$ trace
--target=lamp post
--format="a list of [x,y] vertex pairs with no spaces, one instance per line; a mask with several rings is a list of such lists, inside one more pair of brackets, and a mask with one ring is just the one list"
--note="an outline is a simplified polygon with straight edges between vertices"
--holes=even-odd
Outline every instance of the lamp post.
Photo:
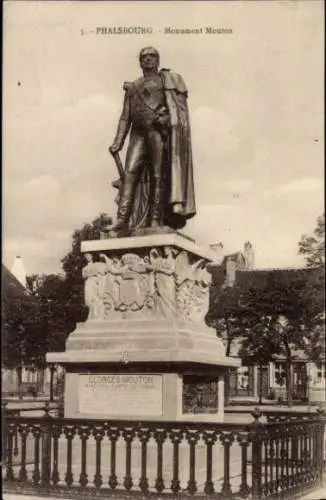
[[21,343],[20,348],[20,362],[17,369],[18,373],[18,393],[19,401],[22,401],[23,397],[22,378],[24,363],[24,358],[26,353],[24,343]]
[[56,366],[55,364],[51,364],[50,367],[50,402],[53,402],[54,400],[54,375],[56,370]]
[[31,370],[32,374],[31,381],[31,390],[34,400],[37,395],[38,390],[37,389],[37,382],[35,379],[36,366],[35,362],[35,358],[33,357],[31,360]]

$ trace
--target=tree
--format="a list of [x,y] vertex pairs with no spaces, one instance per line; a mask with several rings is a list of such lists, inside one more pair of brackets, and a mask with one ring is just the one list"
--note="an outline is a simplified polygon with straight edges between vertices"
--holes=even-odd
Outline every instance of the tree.
[[323,266],[312,269],[312,270],[307,281],[307,285],[305,291],[305,299],[304,303],[305,307],[303,311],[304,322],[302,328],[302,340],[301,347],[306,353],[310,360],[316,363],[320,362],[323,359],[325,359],[325,275]]
[[47,352],[64,350],[66,340],[70,332],[74,330],[78,321],[84,321],[87,316],[87,310],[84,304],[83,285],[81,270],[84,264],[80,249],[81,241],[100,238],[100,232],[103,226],[113,222],[106,214],[101,214],[90,224],[84,224],[82,228],[74,232],[72,238],[72,248],[62,260],[65,276],[52,274],[48,275],[32,275],[27,277],[27,283],[30,293],[25,296],[9,297],[2,301],[3,351],[3,364],[8,368],[12,368],[26,364],[32,363],[42,368],[45,364],[45,356]]
[[314,231],[312,236],[303,235],[298,243],[299,247],[299,254],[304,255],[307,267],[314,267],[324,265],[325,261],[325,218],[324,214],[317,218],[317,225]]
[[64,277],[56,275],[50,275],[41,277],[41,285],[37,290],[38,297],[42,305],[42,319],[43,325],[47,327],[48,335],[48,343],[47,347],[48,351],[63,351],[67,337],[76,327],[76,323],[85,321],[87,317],[87,309],[84,303],[84,284],[82,278],[82,269],[85,264],[81,251],[81,241],[100,239],[103,227],[112,223],[112,219],[105,213],[102,213],[90,223],[85,223],[80,229],[76,229],[72,235],[72,244],[71,249],[61,260],[64,272]]
[[81,242],[83,241],[100,239],[103,227],[112,224],[112,218],[102,212],[100,215],[93,220],[91,224],[87,223],[84,224],[81,229],[76,229],[72,236],[72,248],[61,260],[66,277],[70,281],[76,283],[76,282],[80,283],[82,281],[81,274],[81,270],[84,264],[83,257],[81,253]]
[[84,264],[80,248],[81,241],[100,238],[102,227],[112,223],[112,218],[102,213],[89,224],[84,224],[81,229],[75,230],[72,236],[72,248],[62,260],[65,275],[32,275],[27,278],[27,284],[29,289],[28,300],[20,296],[24,292],[16,293],[17,297],[10,297],[2,302],[2,322],[3,332],[2,336],[3,348],[2,364],[7,368],[17,369],[20,395],[21,395],[22,365],[32,365],[39,370],[41,385],[46,353],[56,351],[63,351],[67,337],[76,327],[76,323],[87,319],[87,309],[84,304],[84,288],[81,271]]
[[87,317],[87,309],[84,303],[84,286],[82,278],[82,268],[84,264],[83,258],[81,252],[81,242],[87,240],[99,239],[102,228],[113,221],[105,214],[101,213],[98,217],[93,220],[91,224],[85,223],[81,229],[76,229],[72,236],[72,248],[62,260],[64,276],[52,274],[48,275],[30,276],[27,280],[29,286],[33,293],[37,297],[39,305],[37,322],[40,329],[45,333],[47,341],[43,348],[43,358],[46,352],[63,351],[65,347],[65,343],[69,334],[76,328],[76,323],[85,321]]
[[[65,341],[68,334],[74,327],[74,322],[69,321],[69,302],[67,294],[67,286],[65,277],[61,275],[49,274],[51,275],[32,276],[27,278],[28,285],[33,289],[33,293],[37,298],[39,304],[38,309],[37,323],[42,331],[46,333],[46,339],[45,352],[60,351],[64,350]],[[36,281],[37,287],[33,286]]]
[[37,369],[44,365],[44,353],[46,352],[47,338],[47,333],[41,326],[39,319],[39,302],[32,297],[17,297],[10,300],[3,300],[1,309],[2,315],[2,342],[3,348],[2,363],[5,368],[14,369],[17,371],[18,383],[18,392],[20,399],[22,396],[22,369],[24,365],[32,365]]
[[[232,345],[238,339],[242,337],[244,332],[243,317],[242,318],[243,310],[240,305],[241,293],[239,288],[235,285],[234,287],[221,287],[216,295],[212,299],[210,309],[206,319],[208,325],[215,328],[218,337],[221,337],[225,345],[225,356],[230,357]],[[227,370],[224,379],[225,386],[224,397],[225,406],[229,404],[230,390],[230,376],[231,370]],[[215,292],[219,284],[214,283]]]
[[286,386],[288,406],[292,406],[292,373],[293,357],[298,349],[305,349],[306,345],[311,343],[311,338],[315,337],[322,324],[323,304],[320,294],[324,281],[319,269],[315,269],[310,271],[294,270],[290,272],[279,270],[269,273],[263,287],[257,288],[250,288],[247,295],[243,299],[242,305],[245,309],[245,324],[246,336],[244,341],[242,354],[255,359],[261,355],[263,359],[268,360],[269,354],[271,359],[277,355],[283,354],[285,358],[286,374]]
[[[30,352],[30,343],[31,337],[34,341],[34,335],[31,335],[32,331],[29,327],[31,323],[31,319],[34,315],[33,304],[29,304],[22,300],[18,300],[14,302],[6,304],[2,303],[2,334],[3,352],[2,361],[5,367],[10,368],[14,368],[21,364],[22,360],[27,357],[28,360]],[[35,346],[34,347],[34,354],[36,353]]]
[[[44,366],[46,352],[57,350],[63,350],[66,333],[69,328],[66,319],[67,307],[65,289],[65,281],[63,277],[52,274],[38,277],[39,285],[28,300],[19,300],[3,302],[2,308],[4,354],[4,362],[6,367],[13,367],[22,363],[26,364],[32,363],[39,367]],[[29,287],[35,280],[35,276],[31,276],[26,278]]]
[[66,277],[65,284],[65,295],[67,302],[67,309],[66,318],[70,325],[69,332],[75,328],[77,322],[84,321],[87,317],[87,309],[84,303],[84,286],[82,278],[82,269],[85,264],[81,251],[81,242],[89,240],[100,239],[102,228],[112,223],[112,218],[103,212],[101,214],[93,220],[91,224],[85,223],[81,229],[75,230],[72,236],[72,248],[61,260]]
[[213,296],[207,320],[210,325],[215,327],[226,340],[226,355],[229,355],[232,342],[237,338],[241,345],[239,353],[245,363],[252,364],[256,363],[261,366],[281,355],[285,356],[287,398],[289,407],[292,405],[292,372],[293,358],[298,349],[304,349],[307,353],[307,346],[313,346],[314,356],[319,357],[322,351],[321,343],[323,326],[324,310],[323,292],[324,288],[324,273],[321,267],[317,268],[292,270],[277,270],[265,272],[256,271],[239,273],[234,285],[223,289],[213,291]]
[[310,360],[318,363],[321,359],[325,358],[325,309],[324,282],[325,244],[325,217],[324,214],[317,219],[317,224],[312,236],[303,235],[299,243],[299,253],[305,256],[306,264],[307,267],[318,267],[318,274],[315,278],[315,281],[310,283],[310,289],[309,312],[308,317],[313,316],[316,321],[311,325],[310,338],[305,341],[303,348],[307,354]]
[[259,404],[262,404],[263,390],[262,392],[263,386],[262,380],[263,374],[263,367],[267,365],[268,363],[276,360],[276,356],[281,353],[281,348],[274,337],[270,335],[268,325],[261,325],[257,317],[257,322],[248,330],[246,335],[242,340],[239,355],[242,359],[242,363],[247,366],[254,365],[259,366]]

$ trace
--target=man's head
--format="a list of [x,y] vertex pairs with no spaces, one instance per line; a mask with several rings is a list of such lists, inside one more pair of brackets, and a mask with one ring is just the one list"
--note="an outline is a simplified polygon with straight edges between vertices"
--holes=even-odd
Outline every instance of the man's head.
[[144,70],[158,69],[159,63],[159,53],[155,48],[151,47],[145,47],[140,51],[139,58],[140,65],[143,70],[146,69]]
[[84,254],[84,256],[87,262],[89,262],[89,263],[93,261],[93,259],[92,254],[87,252],[87,253]]

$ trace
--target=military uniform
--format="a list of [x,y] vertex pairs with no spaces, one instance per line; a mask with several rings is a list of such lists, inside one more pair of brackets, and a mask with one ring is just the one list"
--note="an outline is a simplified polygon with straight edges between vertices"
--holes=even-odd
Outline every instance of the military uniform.
[[127,152],[123,183],[120,193],[120,199],[118,211],[118,219],[128,221],[132,208],[134,191],[142,169],[147,162],[150,170],[152,189],[151,209],[150,214],[151,220],[160,223],[162,218],[162,207],[164,191],[162,171],[164,148],[167,139],[169,127],[169,115],[166,106],[162,77],[158,74],[139,78],[134,83],[124,83],[125,97],[124,104],[115,141],[122,144],[131,125],[130,141]]

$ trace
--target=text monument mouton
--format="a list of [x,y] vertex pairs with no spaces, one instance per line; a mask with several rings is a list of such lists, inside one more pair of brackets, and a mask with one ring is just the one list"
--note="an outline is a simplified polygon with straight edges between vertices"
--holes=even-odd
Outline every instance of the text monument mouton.
[[[119,169],[120,179],[112,184],[118,189],[117,203],[118,207],[116,224],[106,228],[107,238],[82,242],[81,248],[86,260],[82,273],[85,283],[85,302],[89,309],[88,319],[77,326],[67,339],[65,352],[47,354],[47,361],[64,364],[66,368],[64,413],[66,417],[156,420],[222,420],[224,410],[223,383],[225,370],[239,365],[239,361],[224,356],[224,347],[214,330],[204,324],[209,305],[210,280],[209,263],[216,261],[217,254],[210,248],[201,247],[177,231],[185,225],[187,219],[195,215],[195,205],[190,130],[187,102],[187,89],[181,76],[169,70],[158,70],[159,56],[155,49],[148,47],[140,52],[139,60],[144,75],[132,83],[124,83],[124,104],[115,139],[110,149]],[[129,132],[130,136],[124,169],[118,155]]]

